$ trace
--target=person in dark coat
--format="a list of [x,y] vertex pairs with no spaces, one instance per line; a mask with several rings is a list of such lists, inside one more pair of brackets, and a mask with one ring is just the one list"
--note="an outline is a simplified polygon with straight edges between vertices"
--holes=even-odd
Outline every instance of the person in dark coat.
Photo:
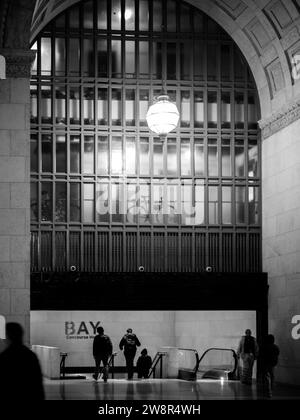
[[148,354],[147,349],[143,349],[141,352],[141,356],[138,358],[137,362],[137,366],[138,378],[148,378],[150,369],[152,364],[152,360],[150,356]]
[[[0,355],[0,395],[1,401],[6,402],[15,399],[17,402],[21,400],[28,404],[44,400],[45,398],[42,373],[38,359],[35,353],[23,344],[23,329],[21,325],[17,323],[12,322],[6,324],[6,338],[8,346]],[[23,385],[20,390],[20,379]]]
[[119,347],[121,351],[124,349],[124,354],[126,362],[127,371],[129,380],[133,378],[134,372],[134,359],[136,354],[137,346],[140,346],[141,344],[139,340],[135,334],[133,333],[131,328],[130,328],[128,329],[127,330],[127,334],[124,335],[120,342]]
[[113,348],[112,343],[109,337],[106,334],[105,336],[103,327],[97,327],[97,334],[94,338],[93,345],[93,354],[95,361],[96,369],[95,367],[95,372],[92,377],[97,381],[100,370],[101,360],[103,365],[103,376],[104,382],[107,382],[108,374],[108,360],[112,353]]
[[263,391],[265,395],[269,398],[271,398],[273,389],[274,381],[274,372],[275,368],[278,363],[278,359],[280,352],[279,348],[275,343],[275,339],[273,335],[269,334],[266,338],[260,349],[259,357],[261,364],[263,384]]

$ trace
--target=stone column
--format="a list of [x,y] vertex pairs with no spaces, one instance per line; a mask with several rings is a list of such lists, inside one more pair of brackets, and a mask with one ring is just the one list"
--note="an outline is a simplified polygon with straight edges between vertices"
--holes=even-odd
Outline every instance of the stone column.
[[0,54],[6,58],[6,80],[0,80],[0,314],[5,316],[7,321],[15,321],[21,323],[25,329],[25,342],[29,343],[30,290],[30,139],[30,70],[34,55],[33,51],[0,49]]
[[293,340],[291,332],[293,326],[291,322],[293,317],[300,314],[300,143],[299,139],[300,127],[300,100],[288,104],[271,118],[261,124],[263,130],[262,161],[263,175],[262,179],[263,191],[263,253],[264,271],[268,272],[269,278],[269,327],[270,333],[274,334],[281,351],[279,362],[276,374],[278,381],[296,385],[300,385],[300,340]]

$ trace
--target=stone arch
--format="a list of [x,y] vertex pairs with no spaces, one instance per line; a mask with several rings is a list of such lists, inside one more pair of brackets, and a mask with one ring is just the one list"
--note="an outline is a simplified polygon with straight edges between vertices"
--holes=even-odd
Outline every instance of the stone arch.
[[[273,113],[282,109],[282,104],[288,104],[300,95],[300,78],[292,78],[295,56],[300,56],[300,8],[299,3],[292,0],[271,0],[263,2],[256,0],[186,0],[186,2],[198,8],[218,22],[229,34],[237,44],[243,53],[252,71],[257,85],[260,101],[262,119],[268,122]],[[50,0],[46,2],[42,0],[3,0],[0,12],[0,47],[5,48],[28,48],[30,40],[44,26],[59,13],[81,0]],[[32,19],[32,31],[29,27]]]

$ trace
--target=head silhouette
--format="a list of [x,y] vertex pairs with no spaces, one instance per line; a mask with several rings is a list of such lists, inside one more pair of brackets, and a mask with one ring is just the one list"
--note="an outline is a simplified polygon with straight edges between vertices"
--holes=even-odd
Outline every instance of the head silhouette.
[[11,344],[22,344],[23,340],[23,329],[21,325],[17,323],[11,322],[6,324],[6,336],[8,340],[9,340]]
[[103,335],[104,333],[104,328],[103,327],[99,327],[97,328],[97,332],[99,335]]
[[144,356],[148,355],[146,354],[148,353],[146,348],[144,348],[141,352],[142,355]]
[[251,336],[252,334],[251,330],[249,329],[248,328],[245,332],[246,337],[247,336]]
[[267,336],[267,342],[270,346],[271,345],[275,343],[275,339],[274,335],[270,334]]
[[128,334],[131,334],[133,332],[132,328],[128,328],[127,331]]

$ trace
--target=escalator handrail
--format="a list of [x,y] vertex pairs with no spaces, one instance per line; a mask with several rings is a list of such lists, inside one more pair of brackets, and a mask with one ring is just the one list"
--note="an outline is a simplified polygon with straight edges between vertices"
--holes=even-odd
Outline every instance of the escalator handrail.
[[233,354],[234,362],[234,367],[230,374],[234,374],[236,372],[238,365],[238,357],[234,349],[216,348],[210,348],[204,352],[198,362],[196,373],[199,369],[199,367],[202,360],[203,360],[207,353],[208,353],[211,351],[225,351],[230,352]]
[[161,358],[167,354],[167,352],[161,352],[161,351],[156,353],[151,366],[150,369],[148,377],[150,378],[151,375],[154,374],[156,367]]
[[180,348],[177,350],[181,351],[185,351],[194,352],[195,354],[196,360],[196,364],[194,370],[195,374],[198,370],[200,358],[199,360],[199,354],[197,350],[195,349]]

